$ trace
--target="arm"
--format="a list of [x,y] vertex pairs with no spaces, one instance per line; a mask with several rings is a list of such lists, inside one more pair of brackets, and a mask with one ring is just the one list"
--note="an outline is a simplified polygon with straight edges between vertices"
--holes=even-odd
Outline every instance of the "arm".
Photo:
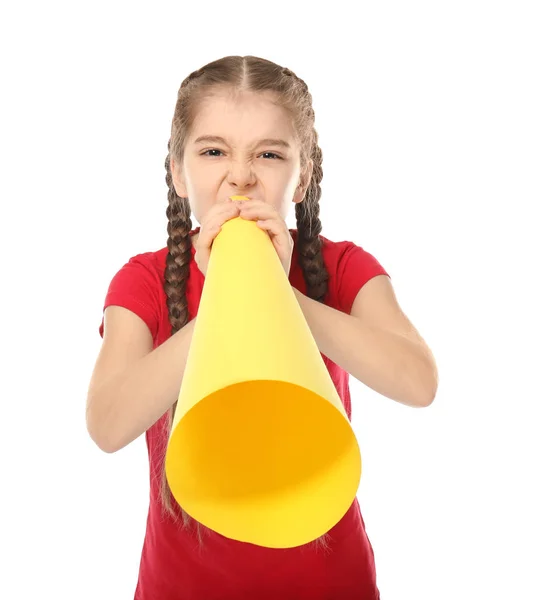
[[388,276],[378,276],[369,280],[362,288],[356,298],[350,315],[315,301],[293,288],[296,296],[320,351],[354,377],[382,395],[409,406],[424,407],[432,403],[436,393],[437,375],[434,359],[425,343],[397,305]]
[[195,321],[195,318],[153,351],[152,335],[147,326],[137,315],[122,307],[111,306],[105,310],[105,333],[102,345],[89,386],[86,409],[86,422],[89,435],[103,451],[111,453],[123,448],[151,427],[175,402],[178,398]]

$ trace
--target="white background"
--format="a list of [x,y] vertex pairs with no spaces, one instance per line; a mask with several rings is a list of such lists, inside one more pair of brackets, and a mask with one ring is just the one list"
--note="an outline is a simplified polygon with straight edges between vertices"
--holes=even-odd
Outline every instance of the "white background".
[[307,82],[312,92],[324,162],[322,209],[323,235],[335,240],[350,239],[373,254],[389,272],[401,306],[434,351],[441,377],[435,403],[426,409],[413,409],[388,399],[352,379],[353,423],[362,451],[364,468],[358,496],[374,551],[382,600],[536,599],[535,437],[536,299],[535,287],[537,171],[536,21],[531,2],[414,2],[315,3],[307,2],[227,3],[48,2],[13,3],[0,11],[1,93],[0,101],[2,313],[1,434],[0,597],[10,600],[31,598],[129,600],[134,595],[148,502],[148,467],[143,436],[115,455],[103,454],[90,439],[85,427],[86,390],[101,340],[97,332],[109,279],[131,255],[165,246],[167,193],[164,164],[177,91],[184,77],[207,62],[229,54],[255,54],[289,67]]

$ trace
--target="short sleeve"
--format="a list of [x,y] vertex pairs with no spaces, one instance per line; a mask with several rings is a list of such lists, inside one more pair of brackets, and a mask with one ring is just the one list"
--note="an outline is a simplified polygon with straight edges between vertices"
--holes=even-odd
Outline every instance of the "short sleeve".
[[337,292],[340,306],[342,311],[349,314],[357,294],[365,283],[375,276],[380,275],[385,275],[390,276],[384,268],[374,256],[362,248],[351,242],[346,242],[345,248],[341,254],[338,263],[336,276]]
[[[150,252],[132,257],[128,262],[121,267],[111,280],[104,302],[103,311],[109,306],[114,305],[126,308],[138,315],[147,325],[152,334],[154,341],[157,336],[160,313],[159,290],[160,284],[157,272],[150,258]],[[102,338],[104,334],[104,313],[98,330]]]

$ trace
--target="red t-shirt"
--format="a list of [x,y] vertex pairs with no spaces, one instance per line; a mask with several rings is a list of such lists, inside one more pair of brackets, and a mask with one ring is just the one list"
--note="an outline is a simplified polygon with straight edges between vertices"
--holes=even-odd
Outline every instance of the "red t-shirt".
[[[184,529],[165,516],[159,500],[159,483],[166,447],[166,414],[145,432],[149,458],[150,496],[146,533],[142,551],[135,600],[376,600],[380,597],[376,582],[374,553],[366,532],[359,504],[356,497],[345,517],[329,531],[329,551],[311,544],[289,549],[273,549],[231,540],[204,527],[201,547],[194,528]],[[143,319],[152,333],[155,348],[168,339],[171,333],[164,288],[164,276],[167,247],[157,251],[143,253],[133,257],[119,270],[110,283],[104,306],[119,305],[131,310]],[[349,241],[333,242],[322,236],[325,265],[330,276],[325,304],[349,314],[358,290],[371,278],[380,274],[389,275],[374,257],[362,248]],[[192,247],[189,278],[186,293],[191,319],[197,314],[204,278],[193,259],[196,250]],[[350,419],[351,407],[347,372],[322,355]],[[294,246],[289,278],[292,286],[306,294],[305,283]],[[99,331],[103,336],[104,316]],[[296,242],[296,228],[290,232]]]

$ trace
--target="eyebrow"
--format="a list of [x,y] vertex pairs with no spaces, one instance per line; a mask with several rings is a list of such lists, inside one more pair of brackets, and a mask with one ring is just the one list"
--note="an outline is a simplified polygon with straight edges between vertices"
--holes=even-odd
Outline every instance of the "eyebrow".
[[[289,143],[282,139],[265,138],[257,142],[257,145],[262,145],[278,146],[289,149],[291,147]],[[201,142],[218,143],[227,144],[224,138],[219,136],[204,135],[197,138],[194,142],[194,144],[203,143]]]

